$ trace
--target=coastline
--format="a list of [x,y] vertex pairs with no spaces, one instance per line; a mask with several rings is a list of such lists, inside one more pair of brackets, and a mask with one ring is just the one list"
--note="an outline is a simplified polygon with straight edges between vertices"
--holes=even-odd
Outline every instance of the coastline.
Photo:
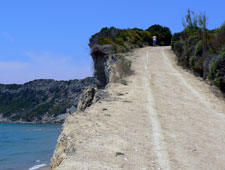
[[51,167],[49,165],[45,167],[43,167],[37,170],[51,170]]
[[1,122],[0,120],[0,124],[41,124],[46,125],[44,124],[55,125],[61,125],[65,122],[59,122],[61,123],[57,122],[58,123],[50,122],[20,122],[16,121],[10,122]]
[[51,170],[51,168],[49,164],[42,164],[38,165],[34,165],[34,166],[29,168],[29,170]]
[[33,124],[63,124],[64,120],[65,121],[68,114],[69,113],[65,113],[65,114],[58,115],[57,117],[45,117],[44,119],[40,120],[25,121],[20,119],[21,120],[9,120],[11,119],[7,117],[3,117],[0,113],[0,123],[17,123],[28,124],[26,123]]

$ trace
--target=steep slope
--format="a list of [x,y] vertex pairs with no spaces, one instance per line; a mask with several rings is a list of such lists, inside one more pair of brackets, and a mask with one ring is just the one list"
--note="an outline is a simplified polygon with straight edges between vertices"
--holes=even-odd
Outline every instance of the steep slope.
[[185,71],[176,65],[175,57],[168,47],[148,47],[135,50],[129,57],[132,61],[132,68],[135,74],[127,78],[128,85],[124,85],[112,82],[108,84],[105,91],[108,91],[109,97],[102,100],[92,105],[84,111],[76,112],[68,117],[63,126],[62,132],[58,140],[58,143],[51,162],[52,169],[68,170],[75,169],[184,169],[209,169],[224,169],[225,149],[224,141],[225,137],[225,102],[214,95],[210,87],[202,81],[191,74]]

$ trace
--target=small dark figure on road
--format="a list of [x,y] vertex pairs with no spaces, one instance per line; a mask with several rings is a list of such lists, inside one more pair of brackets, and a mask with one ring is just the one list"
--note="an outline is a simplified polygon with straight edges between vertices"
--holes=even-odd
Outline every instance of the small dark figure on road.
[[156,46],[157,40],[157,36],[154,36],[152,37],[153,41],[153,46]]

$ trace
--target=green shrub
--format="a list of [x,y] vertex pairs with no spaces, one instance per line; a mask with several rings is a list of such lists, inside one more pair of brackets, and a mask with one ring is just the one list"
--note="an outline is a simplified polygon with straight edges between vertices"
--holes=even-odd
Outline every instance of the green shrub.
[[185,67],[189,67],[190,65],[189,66],[189,61],[190,57],[194,55],[194,53],[195,47],[198,41],[199,41],[197,36],[191,36],[185,41],[184,41],[181,53],[181,55],[179,56],[179,60],[178,60],[181,65]]
[[113,44],[113,45],[115,53],[117,53],[121,52],[121,50],[120,46],[114,43]]
[[194,68],[196,62],[199,60],[200,56],[192,55],[194,56],[191,56],[189,60],[189,65],[192,67],[190,68]]
[[172,49],[176,55],[178,60],[178,63],[187,68],[190,69],[190,68],[196,73],[204,78],[207,78],[214,84],[223,92],[225,93],[225,22],[219,28],[212,30],[208,30],[206,27],[207,20],[205,14],[196,15],[189,10],[186,16],[186,22],[184,22],[185,28],[182,32],[174,34],[172,38],[171,43]]
[[122,37],[116,37],[115,39],[115,43],[121,46],[124,46],[124,42],[125,43]]
[[214,33],[209,34],[209,49],[210,53],[218,53],[218,51],[219,51],[225,47],[225,24],[222,25],[222,26],[218,28],[216,32]]
[[177,41],[174,43],[174,51],[178,58],[182,55],[183,51],[183,48],[184,42],[181,40]]
[[202,56],[203,52],[203,43],[201,39],[200,42],[199,40],[195,47],[195,50],[194,55],[198,56]]
[[195,72],[196,73],[200,76],[203,76],[203,63],[205,58],[201,56],[194,56],[196,57],[192,66],[192,68]]
[[223,55],[224,52],[225,54],[225,48],[223,49],[218,53],[221,55]]
[[133,74],[133,70],[131,68],[131,61],[127,59],[123,56],[121,55],[119,59],[116,64],[116,69],[120,76],[120,78],[122,78],[130,75]]
[[211,62],[210,66],[210,70],[208,78],[222,91],[225,92],[225,52],[223,52],[223,53],[219,55]]
[[181,39],[180,33],[174,33],[171,40],[171,46],[172,50],[174,50],[174,46],[175,42],[180,41],[178,40],[182,40]]
[[194,54],[194,55],[190,57],[189,62],[190,67],[197,73],[202,76],[203,74],[203,61],[204,61],[202,56],[203,54],[203,43],[201,39],[200,42],[199,40],[195,47]]
[[102,37],[100,38],[98,43],[101,45],[108,44],[113,44],[113,42],[111,38],[108,37],[104,38],[106,37]]
[[143,47],[147,45],[152,45],[152,36],[153,34],[151,32],[153,29],[157,29],[158,27],[159,26],[161,28],[158,34],[160,42],[158,43],[161,45],[169,45],[171,40],[171,34],[169,28],[160,26],[159,25],[148,28],[151,30],[151,31],[136,28],[130,29],[118,29],[114,27],[107,28],[107,27],[102,28],[101,31],[93,35],[89,40],[90,41],[89,45],[92,49],[92,47],[97,44],[100,45],[111,44],[114,46],[115,52],[116,53],[129,51],[130,49],[139,47]]

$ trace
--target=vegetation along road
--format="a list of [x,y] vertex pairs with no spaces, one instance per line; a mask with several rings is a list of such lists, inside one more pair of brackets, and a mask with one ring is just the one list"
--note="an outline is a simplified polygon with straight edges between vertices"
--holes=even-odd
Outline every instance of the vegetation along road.
[[[135,73],[128,78],[128,85],[110,83],[107,90],[110,92],[110,99],[104,100],[91,106],[84,113],[70,116],[65,123],[62,135],[69,136],[74,136],[68,141],[67,146],[74,147],[76,151],[63,159],[59,166],[54,167],[61,169],[134,169],[150,170],[148,169],[183,170],[198,170],[202,169],[207,170],[223,170],[225,166],[225,105],[224,100],[216,96],[211,87],[201,80],[177,65],[175,60],[175,56],[169,47],[147,47],[135,50],[129,57],[132,61],[132,68]],[[54,155],[60,155],[60,145]]]

